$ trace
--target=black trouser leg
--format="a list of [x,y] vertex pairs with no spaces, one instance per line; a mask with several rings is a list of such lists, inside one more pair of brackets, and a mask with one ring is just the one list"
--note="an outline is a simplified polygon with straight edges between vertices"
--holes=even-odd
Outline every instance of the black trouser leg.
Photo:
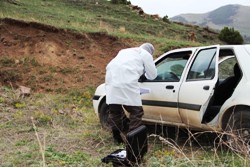
[[141,125],[142,125],[142,117],[144,114],[144,112],[142,106],[125,106],[123,107],[127,110],[125,111],[128,111],[130,115],[129,118],[130,122],[129,123],[129,131],[133,131],[131,130],[135,129]]
[[126,128],[125,121],[126,123],[128,118],[127,118],[123,110],[122,105],[114,104],[110,104],[109,107],[110,112],[109,113],[109,122],[111,126],[112,131],[114,140],[119,143],[123,142],[120,132],[125,132]]

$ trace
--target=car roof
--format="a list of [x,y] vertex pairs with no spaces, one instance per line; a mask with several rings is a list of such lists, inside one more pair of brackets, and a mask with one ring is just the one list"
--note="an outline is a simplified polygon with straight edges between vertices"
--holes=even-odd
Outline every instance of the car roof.
[[194,51],[200,48],[207,47],[219,46],[220,50],[223,50],[224,52],[219,54],[224,55],[230,55],[230,52],[227,50],[225,49],[236,49],[234,48],[241,49],[239,48],[244,49],[245,49],[249,51],[249,55],[250,53],[250,44],[246,44],[244,45],[213,45],[203,46],[191,47],[179,48],[171,50],[170,50],[159,56],[159,57],[163,56],[172,52],[180,52],[190,50]]

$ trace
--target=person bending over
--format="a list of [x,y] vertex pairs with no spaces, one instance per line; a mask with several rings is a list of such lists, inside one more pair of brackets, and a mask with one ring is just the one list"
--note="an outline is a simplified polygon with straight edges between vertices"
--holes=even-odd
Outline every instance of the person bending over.
[[[153,60],[154,46],[149,43],[145,43],[138,47],[129,48],[120,50],[116,57],[112,59],[109,63],[106,68],[105,84],[106,94],[106,102],[109,106],[109,114],[108,119],[111,126],[114,141],[119,143],[124,142],[122,138],[121,133],[125,134],[130,131],[138,127],[142,124],[142,117],[144,113],[142,106],[139,83],[138,82],[139,79],[144,73],[146,78],[152,80],[156,78],[157,74],[157,70],[155,64]],[[129,113],[129,119],[125,114],[123,108]]]

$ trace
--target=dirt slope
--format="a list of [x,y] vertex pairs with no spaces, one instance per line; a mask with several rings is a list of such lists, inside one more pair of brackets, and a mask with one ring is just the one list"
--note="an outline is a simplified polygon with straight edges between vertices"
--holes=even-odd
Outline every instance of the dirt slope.
[[15,87],[21,85],[29,87],[35,91],[45,91],[62,92],[69,89],[80,89],[89,86],[96,86],[104,81],[105,69],[106,64],[113,58],[120,49],[135,45],[134,41],[126,41],[115,38],[103,33],[84,33],[80,34],[32,22],[26,23],[26,22],[9,19],[0,20],[0,85],[12,85]]

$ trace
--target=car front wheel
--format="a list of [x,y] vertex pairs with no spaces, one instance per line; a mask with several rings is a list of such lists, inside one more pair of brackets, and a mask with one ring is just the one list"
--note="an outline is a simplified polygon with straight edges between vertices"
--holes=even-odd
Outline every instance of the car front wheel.
[[234,114],[233,114],[229,121],[229,123],[226,129],[227,135],[227,143],[229,147],[233,150],[237,152],[245,153],[249,153],[250,151],[250,112],[248,111],[241,111]]
[[105,103],[107,102],[103,102],[100,107],[99,116],[100,122],[101,124],[104,129],[110,129],[110,126],[108,122],[109,108],[107,104]]

